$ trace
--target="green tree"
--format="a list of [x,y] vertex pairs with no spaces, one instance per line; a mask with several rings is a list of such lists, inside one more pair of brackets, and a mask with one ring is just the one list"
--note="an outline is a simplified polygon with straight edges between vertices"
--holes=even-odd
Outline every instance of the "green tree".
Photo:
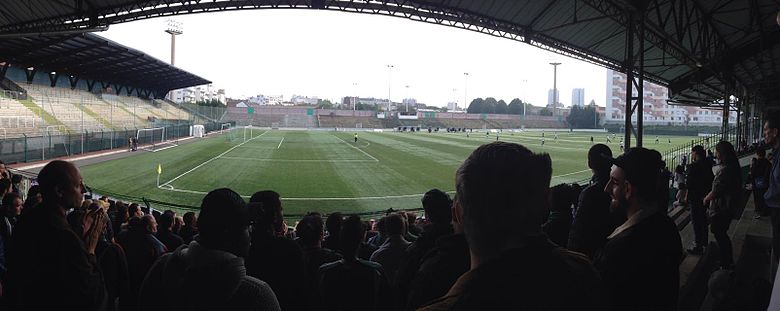
[[515,98],[510,101],[510,102],[507,108],[507,112],[508,114],[519,115],[523,114],[523,103],[520,99],[516,98]]
[[317,108],[320,109],[332,109],[334,105],[333,104],[330,100],[324,99],[326,100],[320,99],[318,101]]
[[482,113],[496,113],[496,109],[498,104],[498,102],[495,98],[491,97],[489,97],[485,99],[483,106],[483,111],[480,112]]
[[567,122],[571,128],[595,128],[598,123],[598,119],[596,107],[595,105],[590,105],[585,107],[575,106],[572,107],[569,114],[566,119]]
[[539,111],[539,115],[544,116],[552,116],[553,114],[552,110],[547,107],[544,107]]
[[484,100],[481,98],[474,98],[467,109],[468,114],[469,113],[482,113],[484,109],[483,107],[484,105]]
[[496,106],[495,111],[494,113],[499,114],[507,114],[508,112],[508,107],[507,103],[503,100],[499,100]]

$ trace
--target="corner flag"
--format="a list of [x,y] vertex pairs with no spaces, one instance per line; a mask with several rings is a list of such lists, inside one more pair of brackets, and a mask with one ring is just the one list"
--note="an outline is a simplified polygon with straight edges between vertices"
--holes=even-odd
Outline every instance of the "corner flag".
[[158,175],[160,175],[162,171],[161,166],[161,164],[158,164],[157,171]]

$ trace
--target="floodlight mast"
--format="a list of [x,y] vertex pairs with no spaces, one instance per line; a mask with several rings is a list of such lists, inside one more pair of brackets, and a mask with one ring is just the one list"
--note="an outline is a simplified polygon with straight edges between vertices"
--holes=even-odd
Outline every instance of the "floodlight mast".
[[183,34],[182,23],[168,18],[167,23],[167,27],[165,32],[171,35],[171,66],[175,65],[175,36]]

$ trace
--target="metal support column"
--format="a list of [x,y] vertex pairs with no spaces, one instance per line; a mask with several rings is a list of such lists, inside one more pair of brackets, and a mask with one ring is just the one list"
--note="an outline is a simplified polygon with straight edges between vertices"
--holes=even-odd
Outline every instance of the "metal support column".
[[637,142],[636,147],[642,147],[643,143],[643,100],[644,96],[643,92],[644,78],[644,34],[645,27],[644,24],[644,13],[639,13],[638,18],[638,24],[636,29],[638,36],[639,45],[638,62],[638,74],[636,87],[637,91],[637,94],[635,106],[635,113],[637,116],[637,124],[635,133]]
[[721,140],[729,140],[729,122],[728,124],[730,105],[730,88],[727,86],[725,89],[723,102],[722,117],[721,115],[722,123],[722,135]]
[[631,145],[631,133],[632,123],[631,119],[633,114],[632,104],[633,94],[632,94],[634,79],[633,66],[634,68],[633,46],[634,36],[633,25],[633,17],[631,13],[627,12],[629,14],[628,23],[626,30],[626,53],[625,57],[626,83],[625,116],[624,151],[627,151]]

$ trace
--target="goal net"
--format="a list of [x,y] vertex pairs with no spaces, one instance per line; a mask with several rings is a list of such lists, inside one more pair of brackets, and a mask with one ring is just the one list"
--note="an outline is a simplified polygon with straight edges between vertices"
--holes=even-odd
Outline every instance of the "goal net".
[[154,152],[178,146],[174,141],[168,139],[166,135],[166,128],[164,127],[155,128],[139,129],[136,134],[138,148],[142,150]]
[[277,122],[272,122],[271,125],[271,129],[279,129],[279,123]]

